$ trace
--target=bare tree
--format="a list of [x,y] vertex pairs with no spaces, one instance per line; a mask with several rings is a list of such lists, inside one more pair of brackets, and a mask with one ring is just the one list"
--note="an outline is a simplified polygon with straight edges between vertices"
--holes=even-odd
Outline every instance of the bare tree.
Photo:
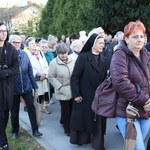
[[11,19],[17,15],[21,10],[21,8],[17,6],[14,6],[10,8],[0,8],[0,21],[4,22],[7,26],[8,29],[11,33],[12,27]]

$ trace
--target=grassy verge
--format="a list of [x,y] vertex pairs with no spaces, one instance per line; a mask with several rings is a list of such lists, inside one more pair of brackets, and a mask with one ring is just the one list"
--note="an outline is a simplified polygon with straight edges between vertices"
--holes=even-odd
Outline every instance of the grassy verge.
[[15,139],[12,137],[11,130],[11,125],[9,120],[6,131],[7,132],[7,136],[9,144],[10,150],[44,150],[44,148],[29,134],[24,129],[20,127],[19,136],[17,139]]

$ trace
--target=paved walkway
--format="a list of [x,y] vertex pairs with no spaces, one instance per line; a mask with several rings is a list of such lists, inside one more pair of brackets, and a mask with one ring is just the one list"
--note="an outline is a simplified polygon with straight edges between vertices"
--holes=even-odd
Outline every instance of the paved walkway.
[[[93,150],[90,144],[81,146],[75,145],[69,143],[69,137],[64,134],[63,129],[59,122],[60,116],[60,106],[58,101],[56,100],[55,99],[55,104],[49,106],[50,109],[52,113],[48,115],[47,114],[43,114],[43,120],[39,128],[39,131],[43,133],[43,136],[38,138],[34,138],[46,149],[44,150]],[[107,124],[107,132],[105,138],[105,146],[106,150],[122,150],[123,148],[123,141],[121,136],[119,132],[116,128],[115,125],[116,127],[115,119],[108,119]],[[20,112],[20,124],[24,129],[28,131],[29,134],[32,134],[30,126],[30,124],[27,112],[24,112],[22,103],[21,105]]]

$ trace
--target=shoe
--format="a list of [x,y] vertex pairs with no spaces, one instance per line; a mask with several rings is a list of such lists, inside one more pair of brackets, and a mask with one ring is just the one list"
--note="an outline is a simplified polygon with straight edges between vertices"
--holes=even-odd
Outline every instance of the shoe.
[[27,112],[28,112],[27,106],[24,106],[24,111]]
[[116,128],[119,130],[118,124],[117,126],[116,124]]
[[18,133],[12,133],[12,137],[14,138],[18,138]]
[[33,132],[33,136],[38,137],[44,135],[37,130]]
[[2,150],[9,150],[8,144],[6,144],[2,146]]
[[70,136],[70,133],[64,133],[68,136]]
[[51,114],[51,113],[47,106],[46,105],[43,109],[43,112],[47,114]]
[[51,98],[50,103],[50,104],[54,104],[54,102]]

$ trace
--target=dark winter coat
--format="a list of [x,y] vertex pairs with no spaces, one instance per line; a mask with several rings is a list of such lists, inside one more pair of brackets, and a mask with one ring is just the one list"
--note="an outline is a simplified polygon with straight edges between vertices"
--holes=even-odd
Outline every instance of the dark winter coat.
[[38,87],[34,78],[33,74],[33,70],[28,56],[26,52],[25,52],[20,49],[19,51],[18,49],[19,54],[18,58],[19,62],[19,70],[15,76],[14,77],[14,95],[16,95],[26,93],[32,90],[33,89],[37,89]]
[[109,42],[105,41],[105,47],[103,48],[103,52],[102,53],[105,57],[107,61],[107,66],[110,67],[111,60],[114,53],[114,49],[112,48],[114,48],[114,44],[111,42]]
[[[150,77],[150,54],[145,48],[141,49],[140,54],[140,60],[128,49],[126,44],[124,40],[118,45],[117,49],[112,58],[111,66],[110,67],[110,71],[112,78],[113,85],[119,95],[117,103],[116,114],[117,116],[126,118],[126,108],[128,104],[128,102],[130,102],[137,108],[141,118],[146,118],[148,117],[145,112],[143,108],[143,107],[145,103],[149,98],[150,91],[149,87]],[[134,85],[139,85],[140,87],[140,93],[137,93],[136,86]],[[142,71],[145,70],[146,74]]]
[[106,64],[105,59],[103,55],[100,55],[99,59],[99,63],[97,65],[96,63],[93,56],[92,51],[86,51],[88,52],[81,53],[78,57],[76,61],[74,69],[72,74],[71,81],[71,86],[72,94],[73,98],[80,96],[82,96],[83,99],[81,103],[73,102],[73,107],[71,119],[71,129],[73,130],[80,131],[84,131],[93,134],[98,134],[99,129],[99,125],[98,116],[97,117],[97,121],[94,121],[94,115],[95,115],[91,108],[92,103],[96,89],[98,86],[104,79],[106,75]]
[[9,68],[5,69],[0,68],[0,111],[5,111],[3,110],[11,109],[13,101],[14,87],[13,77],[17,72],[19,67],[18,60],[18,54],[17,50],[9,43],[7,41],[4,45],[0,60],[0,65],[7,65],[8,67]]
[[150,42],[149,42],[143,46],[146,48],[150,53]]

